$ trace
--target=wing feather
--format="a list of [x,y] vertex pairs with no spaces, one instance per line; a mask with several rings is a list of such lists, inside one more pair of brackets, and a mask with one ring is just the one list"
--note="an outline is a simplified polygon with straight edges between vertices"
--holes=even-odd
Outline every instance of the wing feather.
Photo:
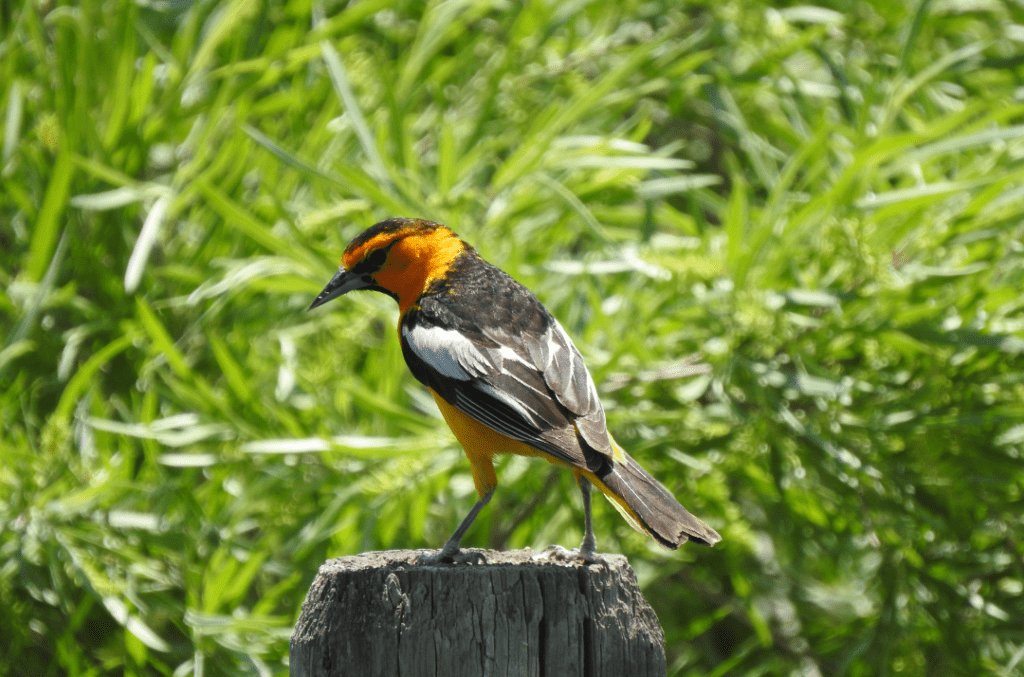
[[[552,317],[550,325],[540,339],[524,342],[523,346],[535,371],[539,373],[547,387],[548,395],[557,399],[560,405],[572,413],[571,419],[577,431],[591,448],[609,457],[615,457],[614,448],[609,439],[604,411],[595,385],[581,355],[558,321]],[[511,341],[511,337],[500,334],[494,339],[500,341]]]
[[[591,452],[580,444],[578,432],[589,446],[609,457],[604,417],[592,382],[579,354],[561,331],[549,330],[539,337],[527,335],[515,344],[506,336],[488,336],[486,331],[473,338],[463,332],[431,325],[420,318],[418,322],[404,323],[402,329],[403,349],[410,367],[417,378],[458,409],[502,434],[532,446],[574,466],[593,469],[596,460]],[[542,371],[534,358],[545,353],[553,356]],[[590,434],[594,423],[598,423],[604,436]],[[579,417],[578,409],[589,413],[589,418]],[[563,337],[560,343],[552,343],[559,334]]]

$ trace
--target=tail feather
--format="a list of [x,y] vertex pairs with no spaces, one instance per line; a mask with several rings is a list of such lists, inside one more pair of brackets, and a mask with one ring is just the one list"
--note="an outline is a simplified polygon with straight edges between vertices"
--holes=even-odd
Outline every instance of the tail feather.
[[712,528],[686,510],[667,489],[638,464],[632,457],[622,450],[622,456],[610,464],[610,472],[598,477],[598,486],[637,530],[646,533],[666,547],[673,549],[690,540],[711,546],[721,540],[721,536]]

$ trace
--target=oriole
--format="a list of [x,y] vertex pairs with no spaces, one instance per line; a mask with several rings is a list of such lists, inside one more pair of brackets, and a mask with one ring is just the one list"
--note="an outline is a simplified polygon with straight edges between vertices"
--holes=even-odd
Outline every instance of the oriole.
[[710,546],[722,539],[717,532],[688,511],[613,440],[606,427],[605,414],[595,386],[581,356],[561,326],[530,291],[483,258],[446,226],[421,219],[385,219],[357,236],[344,250],[340,268],[312,303],[310,310],[353,290],[368,289],[382,292],[396,299],[400,312],[398,327],[403,355],[413,375],[430,390],[441,412],[468,457],[479,499],[433,561],[452,561],[458,557],[463,534],[494,493],[497,481],[492,459],[495,454],[538,456],[572,471],[584,497],[585,536],[578,553],[585,562],[596,561],[596,545],[591,519],[590,486],[595,485],[636,529],[673,549],[690,539]]

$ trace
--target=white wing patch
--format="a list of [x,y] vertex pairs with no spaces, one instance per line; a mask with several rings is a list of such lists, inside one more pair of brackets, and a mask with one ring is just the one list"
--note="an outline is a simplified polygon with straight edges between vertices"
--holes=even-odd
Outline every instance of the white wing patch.
[[418,325],[410,329],[403,326],[402,333],[413,352],[421,359],[442,375],[460,380],[467,381],[484,374],[490,370],[487,358],[474,343],[457,331],[444,329],[439,327],[425,327]]

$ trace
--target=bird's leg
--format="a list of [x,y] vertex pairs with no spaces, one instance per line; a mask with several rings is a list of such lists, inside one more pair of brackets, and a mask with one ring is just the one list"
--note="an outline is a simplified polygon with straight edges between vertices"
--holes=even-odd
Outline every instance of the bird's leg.
[[579,555],[586,563],[592,563],[598,560],[596,552],[596,539],[593,531],[591,505],[591,489],[592,485],[586,477],[581,476],[579,479],[579,486],[582,494],[585,520],[585,535],[579,549]]
[[443,546],[437,555],[420,557],[418,561],[422,564],[434,564],[444,562],[479,560],[484,558],[477,553],[467,554],[461,553],[460,544],[462,538],[484,506],[488,504],[492,497],[495,489],[491,489],[479,499],[452,535]]
[[484,496],[479,499],[452,535],[444,545],[440,552],[441,556],[449,558],[459,553],[461,540],[465,533],[471,525],[483,507],[487,505],[491,499],[495,490],[493,487]]
[[585,520],[585,533],[583,541],[578,549],[570,550],[558,545],[551,545],[533,558],[537,560],[557,560],[567,562],[581,560],[586,564],[604,564],[603,560],[596,553],[596,540],[593,530],[591,504],[591,491],[592,485],[588,479],[581,474],[576,474],[577,480],[582,494]]

